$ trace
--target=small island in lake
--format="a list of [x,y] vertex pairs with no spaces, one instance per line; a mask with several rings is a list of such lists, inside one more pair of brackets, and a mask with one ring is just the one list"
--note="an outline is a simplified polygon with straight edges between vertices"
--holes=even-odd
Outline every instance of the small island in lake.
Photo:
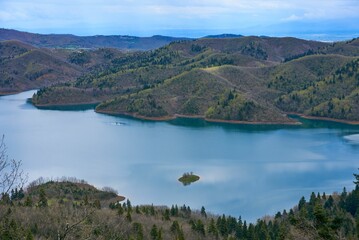
[[192,173],[194,172],[187,173],[189,172],[185,173],[177,180],[179,181],[185,186],[189,185],[194,182],[198,181],[200,178],[200,177],[194,174]]

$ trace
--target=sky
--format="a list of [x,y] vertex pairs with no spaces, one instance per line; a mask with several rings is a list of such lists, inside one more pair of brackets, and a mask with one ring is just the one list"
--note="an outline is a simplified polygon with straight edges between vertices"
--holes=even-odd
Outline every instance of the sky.
[[69,33],[77,35],[130,35],[143,36],[162,35],[192,37],[198,37],[213,34],[229,33],[247,35],[287,36],[301,36],[308,39],[315,38],[320,40],[326,38],[345,38],[350,39],[359,35],[359,0],[150,0],[0,0],[0,27],[38,33]]

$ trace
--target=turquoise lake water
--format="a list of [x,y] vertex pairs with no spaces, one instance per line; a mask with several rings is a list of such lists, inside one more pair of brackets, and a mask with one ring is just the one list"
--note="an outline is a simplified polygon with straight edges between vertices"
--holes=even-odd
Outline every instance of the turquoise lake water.
[[[199,209],[203,205],[209,213],[226,214],[252,221],[265,215],[272,215],[297,204],[301,196],[309,197],[311,192],[341,192],[344,186],[351,190],[354,186],[352,173],[358,172],[359,162],[359,127],[321,121],[302,120],[303,124],[299,126],[280,126],[216,124],[194,119],[179,119],[167,122],[159,122],[145,121],[122,117],[97,114],[92,109],[79,111],[41,110],[34,107],[26,101],[35,91],[30,91],[14,95],[0,97],[0,134],[4,134],[9,157],[22,160],[24,169],[32,180],[42,177],[53,179],[64,176],[81,178],[98,187],[110,186],[131,200],[132,204],[179,205],[187,204],[193,209]],[[183,173],[191,171],[201,177],[200,181],[185,187],[177,180]]]

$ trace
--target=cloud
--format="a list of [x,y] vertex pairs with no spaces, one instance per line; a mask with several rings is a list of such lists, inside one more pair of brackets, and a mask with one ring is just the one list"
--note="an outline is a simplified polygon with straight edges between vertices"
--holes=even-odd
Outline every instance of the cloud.
[[274,24],[307,21],[325,21],[329,19],[339,19],[344,22],[350,17],[359,20],[359,2],[355,0],[333,0],[329,1],[319,0],[315,1],[311,0],[240,0],[181,0],[135,0],[74,0],[70,1],[56,0],[34,0],[30,2],[23,0],[1,0],[0,5],[0,22],[2,27],[22,29],[30,31],[34,29],[52,29],[55,33],[59,28],[69,33],[79,34],[90,29],[100,34],[106,29],[112,33],[120,31],[124,33],[129,30],[139,32],[143,31],[156,33],[157,29],[235,29],[242,34],[247,29],[255,29],[259,33]]
[[303,17],[300,17],[294,14],[293,14],[288,17],[280,19],[283,21],[295,21],[303,19]]
[[289,21],[312,20],[323,20],[338,19],[359,18],[358,12],[359,12],[359,1],[350,1],[352,0],[344,1],[335,0],[329,1],[321,1],[323,0],[313,1],[303,0],[301,5],[292,5],[288,10],[291,14],[281,19],[281,21]]

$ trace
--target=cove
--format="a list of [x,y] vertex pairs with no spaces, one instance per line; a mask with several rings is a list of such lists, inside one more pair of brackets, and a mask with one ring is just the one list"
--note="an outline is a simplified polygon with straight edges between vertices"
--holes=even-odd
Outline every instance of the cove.
[[[359,166],[359,127],[330,122],[301,119],[302,125],[297,126],[259,125],[241,125],[218,123],[209,123],[199,119],[177,119],[166,122],[158,122],[138,120],[127,117],[113,116],[95,113],[92,108],[73,111],[38,109],[27,102],[27,98],[31,97],[34,91],[29,91],[14,95],[0,97],[0,134],[4,134],[9,157],[23,161],[24,170],[29,173],[30,181],[40,177],[55,178],[65,176],[81,178],[98,187],[109,186],[118,190],[119,194],[127,197],[135,204],[173,205],[188,205],[193,209],[200,209],[203,205],[208,212],[219,214],[229,214],[235,217],[242,216],[244,220],[253,221],[265,215],[272,215],[297,204],[301,196],[309,197],[311,192],[340,192],[342,188],[353,189],[353,174]],[[184,187],[177,179],[185,172],[195,172],[201,180]]]

